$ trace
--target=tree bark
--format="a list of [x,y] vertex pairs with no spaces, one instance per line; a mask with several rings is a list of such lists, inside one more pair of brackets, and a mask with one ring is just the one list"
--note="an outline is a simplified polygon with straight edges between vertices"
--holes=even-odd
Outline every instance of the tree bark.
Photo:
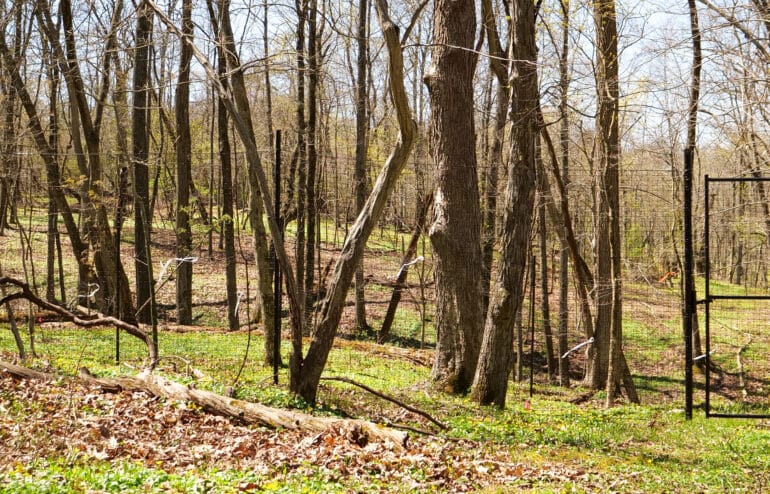
[[[356,140],[354,174],[356,201],[356,211],[360,212],[365,205],[367,193],[367,185],[366,162],[368,147],[368,116],[367,112],[368,96],[367,68],[368,54],[368,39],[367,35],[368,17],[368,0],[360,0],[359,5],[357,33],[357,43],[358,47],[357,60],[357,75],[355,83],[356,91]],[[355,299],[356,329],[362,332],[367,329],[363,261],[356,267],[355,280]]]
[[528,0],[520,0],[512,3],[511,7],[513,32],[511,57],[513,61],[512,86],[512,120],[517,123],[512,132],[511,155],[505,194],[501,248],[502,258],[490,299],[490,306],[486,321],[480,355],[472,390],[472,398],[483,404],[493,404],[504,407],[512,356],[512,329],[516,314],[522,303],[536,188],[536,172],[535,141],[537,137],[537,111],[539,94],[537,82],[537,50],[535,40],[535,21],[534,4]]
[[138,309],[136,318],[145,325],[153,320],[151,298],[153,282],[150,272],[152,263],[149,248],[150,217],[149,200],[149,126],[150,50],[153,20],[152,11],[146,1],[142,0],[138,6],[136,26],[133,85],[132,146],[135,226],[134,230],[135,248],[136,296]]
[[318,155],[317,149],[318,105],[317,97],[319,82],[320,59],[317,21],[319,16],[316,0],[310,0],[308,11],[308,82],[307,163],[307,171],[304,197],[305,203],[306,243],[304,251],[305,259],[304,291],[306,304],[305,309],[307,325],[311,326],[314,297],[314,277],[316,246],[316,229],[317,199],[316,182]]
[[[181,43],[180,67],[176,89],[175,111],[176,115],[176,139],[177,183],[176,234],[177,238],[176,257],[183,260],[192,254],[192,232],[190,222],[190,201],[192,148],[190,128],[189,107],[190,63],[193,55],[189,43]],[[176,271],[176,289],[177,323],[183,325],[190,325],[192,321],[192,290],[193,264],[189,262],[179,262]],[[184,0],[182,6],[182,35],[192,38],[193,34],[192,11],[192,0]]]
[[[569,69],[569,47],[570,5],[569,0],[560,0],[562,19],[562,44],[559,59],[559,114],[560,118],[559,135],[559,142],[562,178],[565,188],[569,185],[569,101],[569,90],[571,79]],[[569,289],[569,246],[565,240],[560,240],[561,246],[559,261],[559,323],[557,340],[559,361],[559,381],[561,386],[566,387],[570,386],[569,367],[569,359],[560,357],[568,351],[569,303],[568,299]],[[563,232],[560,239],[567,238]],[[563,224],[556,227],[564,229]],[[568,197],[564,197],[565,202],[568,202]],[[544,173],[542,178],[547,179]]]
[[493,256],[496,237],[497,203],[499,176],[499,170],[503,163],[503,146],[511,93],[509,77],[510,65],[510,57],[507,51],[511,47],[510,40],[504,50],[498,31],[492,6],[491,0],[482,0],[481,9],[488,46],[490,68],[497,81],[496,100],[493,137],[488,162],[488,169],[483,175],[484,182],[485,204],[483,223],[483,243],[482,250],[484,274],[482,287],[483,297],[483,311],[486,316],[488,310],[492,275]]
[[429,234],[436,258],[436,319],[437,341],[432,377],[439,387],[454,393],[466,391],[472,383],[476,369],[484,323],[482,308],[482,276],[483,268],[480,238],[481,224],[475,144],[473,81],[477,58],[473,50],[476,26],[475,2],[471,0],[437,0],[434,4],[434,35],[431,66],[425,77],[431,104],[431,131],[433,138],[436,173],[433,219]]
[[597,33],[597,128],[599,132],[601,161],[598,194],[597,257],[596,297],[597,307],[594,343],[591,347],[592,355],[589,377],[595,389],[605,388],[607,392],[606,405],[611,406],[621,380],[626,385],[629,396],[635,395],[633,381],[622,379],[627,366],[622,349],[622,290],[619,181],[620,144],[619,115],[618,37],[615,8],[615,0],[594,0],[594,15]]

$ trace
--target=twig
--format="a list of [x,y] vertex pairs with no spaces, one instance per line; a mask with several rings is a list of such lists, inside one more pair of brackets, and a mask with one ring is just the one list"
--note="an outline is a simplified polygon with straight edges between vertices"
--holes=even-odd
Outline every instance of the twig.
[[365,390],[374,395],[387,401],[394,403],[407,410],[425,418],[436,425],[443,430],[447,430],[448,426],[437,420],[428,413],[407,404],[406,404],[395,398],[373,389],[368,386],[345,377],[322,377],[321,380],[342,382],[345,383],[350,384]]

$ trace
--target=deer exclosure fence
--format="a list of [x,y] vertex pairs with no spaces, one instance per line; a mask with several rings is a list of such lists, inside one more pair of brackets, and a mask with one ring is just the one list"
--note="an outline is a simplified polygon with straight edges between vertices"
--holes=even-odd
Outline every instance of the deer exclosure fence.
[[[704,214],[703,249],[694,253],[692,238],[685,241],[686,255],[697,259],[690,269],[702,271],[704,279],[704,298],[698,302],[704,309],[705,347],[701,354],[687,359],[686,385],[692,386],[692,366],[697,365],[703,372],[705,379],[705,413],[707,417],[751,418],[770,418],[770,331],[766,325],[770,299],[767,253],[770,248],[770,205],[765,190],[770,178],[756,175],[750,177],[714,178],[705,175],[704,180]],[[685,340],[697,333],[692,327],[692,318],[685,312]],[[694,310],[695,305],[686,303],[684,307]]]

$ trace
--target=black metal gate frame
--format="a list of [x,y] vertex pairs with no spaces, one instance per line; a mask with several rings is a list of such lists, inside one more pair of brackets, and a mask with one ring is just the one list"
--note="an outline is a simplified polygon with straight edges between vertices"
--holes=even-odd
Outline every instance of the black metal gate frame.
[[705,221],[704,225],[705,281],[705,296],[702,302],[704,305],[706,345],[704,358],[705,362],[705,409],[706,417],[766,419],[770,418],[770,414],[747,414],[713,413],[710,407],[710,367],[711,344],[710,321],[710,303],[719,300],[770,300],[770,296],[754,295],[711,295],[710,290],[710,217],[709,184],[713,182],[770,182],[770,177],[752,177],[712,178],[705,174],[704,193],[704,209]]

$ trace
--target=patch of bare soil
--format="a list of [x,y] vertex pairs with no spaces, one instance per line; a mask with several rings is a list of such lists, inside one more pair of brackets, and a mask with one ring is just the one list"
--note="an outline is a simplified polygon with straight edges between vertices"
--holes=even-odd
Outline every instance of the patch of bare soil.
[[303,475],[312,476],[322,475],[332,481],[363,483],[370,481],[391,490],[464,492],[488,486],[515,483],[523,488],[535,482],[559,483],[569,481],[597,488],[595,476],[582,470],[559,466],[534,466],[514,461],[506,450],[493,451],[486,445],[422,437],[413,438],[405,452],[383,443],[363,443],[350,431],[332,428],[323,433],[313,435],[292,431],[277,431],[244,426],[182,403],[159,400],[140,393],[107,394],[72,379],[59,382],[19,381],[0,374],[0,469],[12,469],[40,458],[66,458],[73,462],[134,460],[153,468],[179,473],[199,468],[246,469],[263,474],[266,479],[279,482],[289,476]]

